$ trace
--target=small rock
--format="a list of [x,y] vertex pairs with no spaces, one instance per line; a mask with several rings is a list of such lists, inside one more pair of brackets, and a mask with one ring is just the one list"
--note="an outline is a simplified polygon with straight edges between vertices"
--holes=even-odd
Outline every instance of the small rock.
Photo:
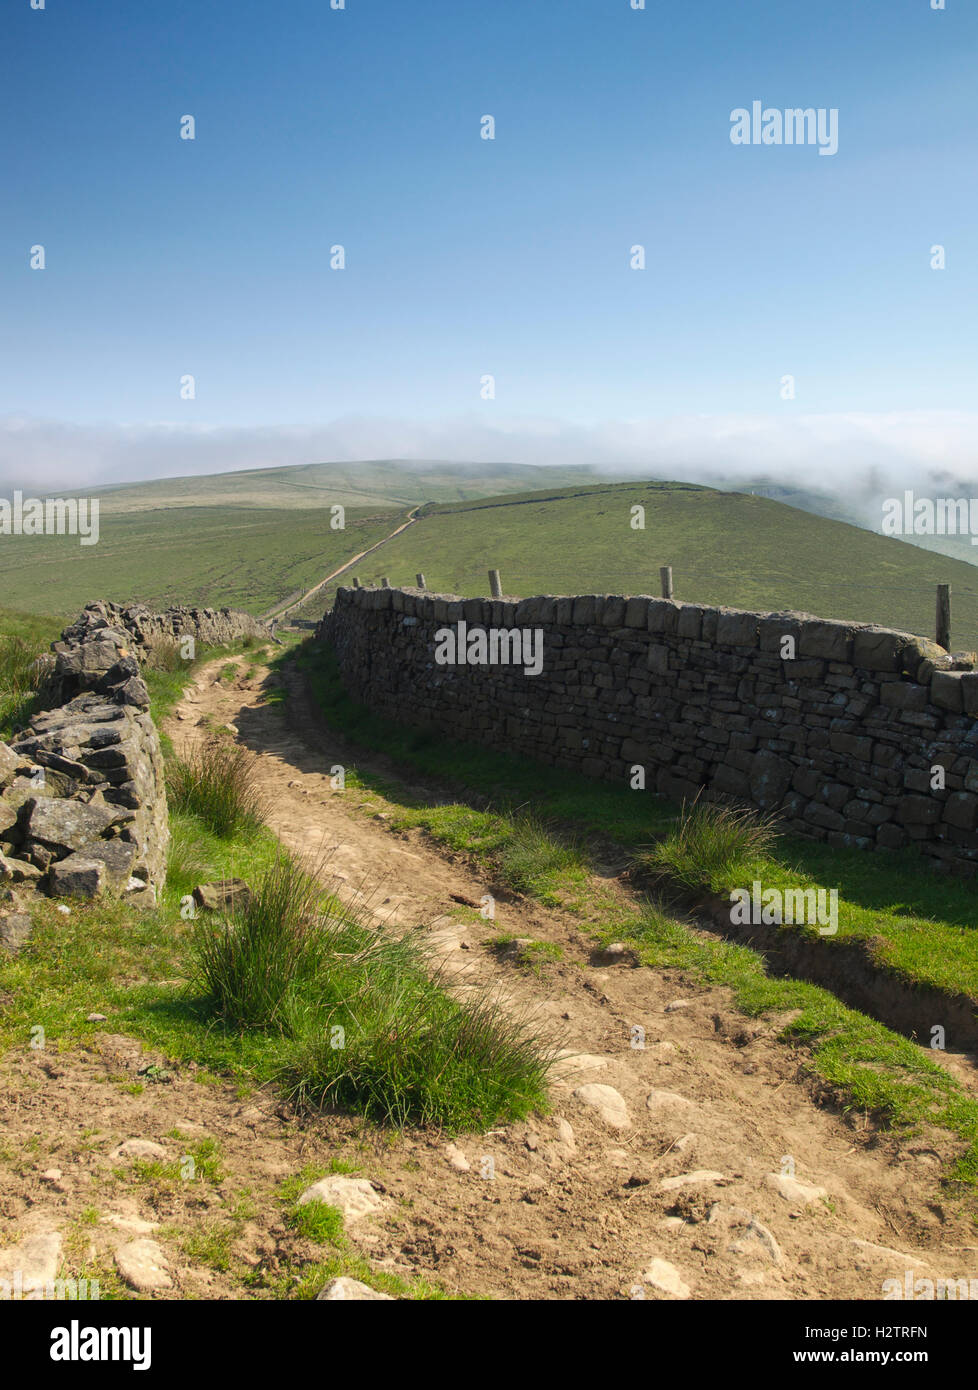
[[32,863],[15,858],[10,858],[0,855],[0,881],[10,880],[16,883],[31,882],[37,882],[42,876],[42,870]]
[[33,922],[28,912],[7,911],[0,913],[0,947],[12,955],[17,955],[32,932]]
[[60,1182],[63,1175],[61,1170],[57,1168],[52,1168],[44,1171],[40,1175],[40,1180],[48,1183],[55,1184]]
[[58,1232],[52,1231],[28,1236],[16,1245],[0,1248],[0,1277],[13,1284],[19,1274],[22,1297],[42,1298],[44,1286],[57,1277],[61,1261],[62,1238]]
[[554,1075],[558,1077],[589,1071],[601,1069],[607,1066],[609,1058],[596,1055],[566,1051],[562,1051],[557,1057],[552,1069]]
[[620,1130],[629,1128],[631,1124],[624,1099],[613,1087],[596,1083],[592,1083],[578,1088],[573,1092],[575,1097],[595,1109],[609,1127]]
[[227,912],[246,909],[251,900],[252,893],[248,884],[240,878],[229,878],[199,885],[193,889],[193,897],[198,906],[208,911]]
[[386,1199],[374,1189],[373,1185],[366,1179],[337,1176],[329,1176],[318,1181],[305,1190],[298,1199],[299,1205],[319,1201],[338,1208],[347,1220],[354,1221],[376,1214],[389,1205]]
[[725,1177],[722,1173],[711,1170],[696,1170],[691,1172],[663,1179],[660,1183],[660,1189],[664,1191],[674,1191],[689,1187],[722,1181]]
[[647,1096],[646,1105],[649,1110],[657,1113],[693,1109],[693,1103],[684,1096],[663,1089],[653,1089]]
[[108,1213],[102,1217],[102,1221],[123,1233],[133,1237],[148,1236],[158,1227],[158,1223],[146,1221],[137,1216],[123,1213]]
[[58,863],[54,864],[49,872],[49,891],[52,896],[70,897],[88,901],[97,897],[107,885],[109,877],[105,863],[98,859],[90,858],[75,853]]
[[691,1294],[690,1288],[683,1280],[678,1269],[669,1262],[655,1257],[641,1276],[643,1282],[668,1295],[681,1299],[688,1299]]
[[779,1265],[783,1262],[783,1255],[777,1241],[771,1232],[754,1217],[742,1228],[742,1232],[729,1248],[732,1253],[759,1256]]
[[373,1300],[394,1301],[391,1295],[376,1291],[358,1280],[343,1276],[330,1280],[317,1295],[315,1301],[332,1301],[349,1300],[364,1301]]
[[138,1238],[120,1247],[115,1253],[116,1264],[123,1279],[139,1292],[150,1292],[166,1290],[173,1287],[173,1282],[168,1272],[163,1252],[157,1243],[147,1238]]
[[160,1160],[164,1160],[168,1157],[167,1152],[162,1146],[155,1142],[139,1138],[132,1138],[121,1143],[110,1155],[111,1159],[134,1158]]
[[678,999],[672,1001],[665,1006],[664,1012],[671,1013],[686,1009],[691,1007],[691,1001],[683,999]]
[[85,1017],[87,1022],[98,1022],[107,1021],[107,1016],[100,1013],[91,1013]]
[[772,1173],[765,1176],[765,1183],[776,1190],[783,1199],[797,1206],[805,1206],[828,1196],[825,1188],[818,1186],[811,1186],[803,1183],[792,1177],[779,1173]]
[[471,1167],[470,1163],[462,1151],[453,1144],[450,1143],[445,1146],[445,1155],[450,1165],[458,1171],[463,1172],[470,1171]]

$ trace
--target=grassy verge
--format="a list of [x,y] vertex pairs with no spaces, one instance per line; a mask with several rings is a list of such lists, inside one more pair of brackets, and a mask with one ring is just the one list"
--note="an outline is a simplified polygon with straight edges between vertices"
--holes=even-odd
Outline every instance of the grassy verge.
[[[394,825],[419,825],[445,846],[467,853],[504,883],[510,882],[506,859],[520,839],[521,806],[533,803],[536,835],[519,853],[532,853],[532,868],[520,872],[521,889],[572,912],[599,941],[623,940],[634,944],[644,965],[680,967],[704,982],[731,987],[736,1005],[748,1015],[789,1014],[779,1036],[804,1052],[806,1068],[842,1108],[867,1112],[880,1124],[910,1130],[926,1121],[951,1131],[963,1144],[951,1177],[970,1186],[978,1185],[978,1106],[927,1051],[860,1012],[845,1007],[830,991],[803,982],[769,976],[762,957],[749,948],[714,938],[652,904],[644,909],[592,878],[582,842],[592,838],[606,850],[611,839],[636,855],[656,837],[667,847],[680,829],[680,811],[666,803],[477,747],[447,743],[438,735],[392,725],[356,705],[343,691],[330,652],[308,643],[296,656],[328,721],[353,739],[409,768],[436,776],[460,789],[457,803],[429,808],[399,797],[398,787],[358,769],[347,769],[347,784],[387,798]],[[822,870],[813,882],[844,882],[862,921],[909,953],[910,933],[900,929],[919,912],[934,937],[969,948],[977,913],[972,890],[889,857],[828,850],[795,841],[782,841],[774,853],[768,843],[752,843],[738,856],[717,857],[709,883],[715,889],[729,871],[736,880],[766,864],[772,880],[798,884],[806,863]],[[920,965],[940,979],[940,960],[952,972],[950,954]],[[572,843],[545,827],[549,821],[572,830]],[[491,809],[473,809],[471,801],[491,801]],[[671,868],[680,867],[678,849]]]

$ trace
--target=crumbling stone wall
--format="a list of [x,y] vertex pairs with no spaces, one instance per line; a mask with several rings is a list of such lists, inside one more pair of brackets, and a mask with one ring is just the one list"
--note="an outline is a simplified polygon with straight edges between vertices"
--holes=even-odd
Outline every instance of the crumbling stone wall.
[[[638,596],[537,597],[514,601],[457,598],[412,589],[340,589],[317,634],[335,648],[345,686],[353,697],[385,716],[629,786],[641,766],[647,787],[680,801],[700,793],[729,796],[782,816],[786,829],[839,846],[896,850],[914,844],[938,866],[967,877],[978,871],[978,671],[922,637],[873,626],[826,620],[795,612],[755,613]],[[471,627],[542,630],[543,670],[536,677],[513,665],[438,665],[435,660],[436,631],[461,622]]]
[[223,645],[244,636],[269,637],[269,629],[248,615],[227,610],[176,608],[155,615],[141,605],[91,604],[63,633],[45,664],[42,701],[47,705],[9,745],[0,743],[0,945],[17,950],[31,927],[26,894],[39,891],[53,897],[90,898],[100,894],[126,898],[136,904],[154,904],[164,881],[169,836],[162,752],[140,663],[162,643],[192,636],[202,645]]

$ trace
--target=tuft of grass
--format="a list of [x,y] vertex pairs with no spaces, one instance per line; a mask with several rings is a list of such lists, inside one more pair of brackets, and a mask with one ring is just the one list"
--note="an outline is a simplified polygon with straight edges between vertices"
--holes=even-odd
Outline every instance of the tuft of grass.
[[682,806],[677,824],[673,832],[638,857],[638,861],[654,872],[668,875],[672,880],[693,891],[718,892],[747,872],[759,858],[769,853],[776,840],[775,821],[770,817],[764,817],[749,808],[697,801]]
[[255,772],[256,756],[247,749],[222,738],[213,737],[192,751],[188,758],[173,762],[168,769],[168,793],[171,804],[176,810],[195,815],[216,835],[226,839],[237,832],[257,829],[265,822],[266,813],[256,782]]
[[307,996],[314,991],[326,944],[318,916],[321,907],[330,908],[319,885],[283,853],[253,886],[249,902],[226,916],[208,914],[195,919],[192,942],[200,983],[213,1000],[213,1010],[227,1027],[238,1029],[261,1029],[293,1035],[301,1029]]
[[287,1224],[293,1232],[318,1244],[340,1246],[345,1245],[343,1215],[339,1209],[322,1201],[314,1200],[301,1205],[296,1203],[287,1215]]
[[213,1014],[228,1028],[276,1033],[292,1043],[283,1076],[290,1098],[300,1106],[337,1106],[398,1126],[412,1123],[453,1129],[483,1129],[501,1119],[517,1119],[546,1105],[545,1080],[554,1054],[541,1043],[527,1022],[504,1011],[489,997],[459,1002],[432,970],[418,933],[399,938],[368,928],[293,861],[282,855],[255,884],[250,904],[225,918],[205,917],[195,920],[192,943],[199,984],[207,992]]

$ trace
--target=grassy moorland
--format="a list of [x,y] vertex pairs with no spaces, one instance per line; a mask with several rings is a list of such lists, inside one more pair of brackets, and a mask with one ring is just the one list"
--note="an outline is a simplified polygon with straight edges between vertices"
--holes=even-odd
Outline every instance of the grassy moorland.
[[84,494],[99,497],[102,514],[187,507],[269,508],[291,510],[328,507],[336,503],[355,508],[398,509],[430,501],[449,502],[551,485],[558,486],[598,480],[598,472],[584,466],[556,467],[507,463],[478,464],[440,460],[406,460],[386,459],[271,467],[208,475],[176,477],[95,488]]
[[[424,502],[418,523],[358,563],[354,571],[364,583],[412,584],[421,570],[431,590],[469,595],[486,594],[488,569],[500,568],[506,592],[520,596],[542,593],[658,593],[660,564],[673,566],[676,596],[690,601],[761,610],[795,609],[829,617],[872,622],[933,636],[935,586],[945,581],[953,584],[953,644],[958,651],[978,649],[978,567],[769,499],[678,483],[591,484],[589,473],[569,486],[566,471],[558,469],[548,490],[529,493],[514,490],[525,475],[514,470],[460,475],[453,486],[447,465],[436,476],[365,465],[363,477],[379,490],[375,506],[347,507],[345,531],[330,530],[328,504],[342,495],[324,475],[284,469],[223,476],[230,491],[219,506],[206,489],[223,479],[187,480],[186,496],[153,483],[111,494],[115,502],[102,512],[100,544],[84,548],[72,537],[8,537],[0,549],[0,581],[10,606],[68,617],[96,596],[160,606],[176,602],[234,606],[259,614],[311,588],[332,570],[389,534],[408,512],[385,493],[399,476],[410,501]],[[318,619],[329,604],[332,584],[298,612],[305,619]],[[635,506],[645,507],[645,529],[631,527]],[[509,489],[505,495],[473,495],[491,487]],[[239,491],[250,477],[258,492]],[[114,510],[126,498],[135,510]]]
[[[750,494],[726,493],[676,483],[630,484],[555,489],[539,493],[424,508],[420,522],[356,568],[362,583],[376,583],[386,574],[393,584],[414,584],[416,571],[424,571],[429,589],[471,596],[487,594],[489,568],[500,568],[505,592],[513,595],[601,593],[659,593],[659,566],[672,565],[676,596],[687,601],[766,611],[793,609],[825,617],[873,622],[933,637],[936,584],[953,584],[953,640],[956,650],[978,649],[978,568],[905,543]],[[645,530],[631,529],[632,506],[645,507]]]
[[9,605],[69,618],[96,597],[121,602],[136,601],[160,608],[177,602],[215,607],[229,606],[260,614],[297,591],[309,589],[328,572],[392,531],[404,514],[379,508],[348,509],[343,530],[331,530],[329,510],[250,509],[245,507],[211,506],[101,515],[99,544],[88,547],[80,545],[77,536],[5,537],[0,548],[0,586]]

